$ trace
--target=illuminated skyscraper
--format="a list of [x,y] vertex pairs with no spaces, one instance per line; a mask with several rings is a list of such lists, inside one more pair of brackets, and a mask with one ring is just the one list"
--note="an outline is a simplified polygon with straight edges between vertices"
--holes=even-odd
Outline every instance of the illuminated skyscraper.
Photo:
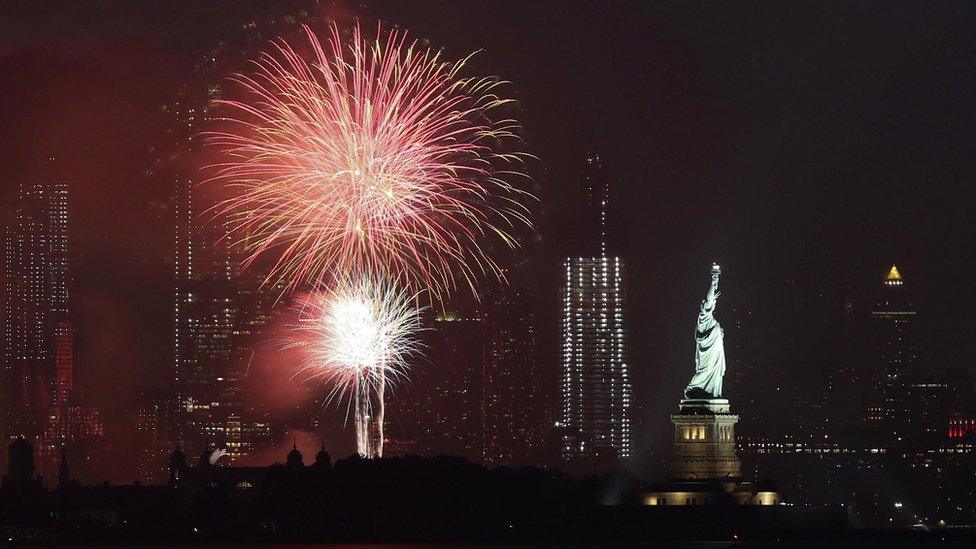
[[[54,480],[59,457],[65,447],[75,450],[99,438],[103,431],[97,408],[77,405],[75,394],[74,330],[70,312],[69,229],[69,187],[50,172],[43,175],[46,181],[20,185],[13,217],[8,227],[4,244],[3,349],[3,368],[4,437],[22,436],[35,442],[38,453],[38,468],[45,479]],[[52,170],[55,164],[51,163],[45,169]]]
[[71,339],[68,298],[69,278],[68,265],[68,187],[65,183],[38,182],[19,185],[16,205],[5,235],[3,269],[3,370],[4,392],[3,396],[5,437],[38,437],[42,432],[48,408],[64,396],[72,384]]
[[[190,282],[192,278],[193,242],[195,236],[193,228],[192,183],[182,178],[176,181],[174,200],[175,238],[173,258],[174,264],[174,364],[172,379],[175,403],[174,407],[184,408],[189,395],[188,380],[194,377],[196,360],[193,351],[194,322],[189,314],[193,297]],[[180,432],[181,426],[173,425],[168,427]]]
[[917,315],[911,302],[902,277],[896,266],[892,266],[883,281],[880,294],[870,314],[874,359],[868,374],[869,392],[867,417],[869,424],[885,428],[893,438],[905,437],[911,429],[913,388],[921,380],[920,363],[920,344],[916,328]]
[[560,340],[559,404],[556,427],[561,434],[561,457],[567,461],[615,458],[628,461],[632,455],[631,409],[633,404],[630,374],[630,353],[624,259],[621,255],[624,228],[615,218],[610,209],[610,185],[602,160],[597,153],[587,155],[584,175],[583,208],[581,218],[566,236],[567,254],[562,261]]

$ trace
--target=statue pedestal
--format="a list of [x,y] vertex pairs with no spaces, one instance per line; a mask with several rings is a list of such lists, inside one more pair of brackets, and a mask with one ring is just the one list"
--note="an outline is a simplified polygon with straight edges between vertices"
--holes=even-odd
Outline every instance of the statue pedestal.
[[734,426],[740,418],[730,412],[730,405],[728,399],[683,399],[679,405],[679,413],[671,415],[671,419],[674,426],[674,441],[672,458],[667,467],[667,477],[669,481],[704,481],[737,482],[741,479],[741,463],[735,452]]
[[680,403],[678,413],[671,416],[675,431],[672,458],[667,467],[667,482],[652,485],[650,491],[638,494],[640,504],[654,506],[673,506],[677,505],[708,506],[774,505],[780,502],[780,495],[775,491],[755,486],[748,482],[742,482],[741,464],[735,452],[734,427],[739,417],[731,413],[729,401],[725,399],[682,399]]

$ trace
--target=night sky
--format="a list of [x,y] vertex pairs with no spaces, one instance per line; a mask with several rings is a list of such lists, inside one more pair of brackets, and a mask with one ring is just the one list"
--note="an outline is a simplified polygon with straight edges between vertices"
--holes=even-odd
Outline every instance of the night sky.
[[[606,157],[618,207],[630,225],[629,277],[636,394],[642,405],[644,448],[670,427],[666,420],[693,368],[692,329],[712,259],[723,263],[723,298],[716,315],[728,327],[743,315],[751,316],[750,348],[763,347],[757,373],[771,373],[799,355],[816,358],[825,352],[813,324],[831,321],[830,308],[842,309],[844,295],[865,308],[865,291],[878,284],[892,262],[898,265],[927,324],[925,335],[933,368],[973,365],[969,318],[974,300],[970,183],[976,176],[976,70],[976,6],[961,3],[861,2],[786,3],[369,1],[366,5],[299,2],[5,2],[0,8],[0,197],[6,211],[18,183],[42,172],[43,158],[57,156],[57,169],[72,184],[73,244],[80,383],[110,417],[130,411],[135,389],[160,385],[171,354],[171,275],[166,259],[173,233],[160,213],[171,193],[142,175],[165,122],[159,111],[204,49],[251,19],[284,14],[302,5],[342,17],[404,26],[454,59],[478,49],[472,69],[513,81],[530,150],[541,159],[532,168],[541,187],[540,242],[527,250],[544,305],[540,312],[548,367],[554,363],[556,247],[559,224],[577,208],[583,153],[589,141]],[[823,284],[828,315],[789,306],[787,280],[802,280],[804,292]]]

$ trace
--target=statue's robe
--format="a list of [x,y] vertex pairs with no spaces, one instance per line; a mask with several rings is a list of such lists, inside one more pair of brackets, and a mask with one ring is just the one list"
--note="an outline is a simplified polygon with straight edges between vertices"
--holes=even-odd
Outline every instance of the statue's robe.
[[714,299],[710,300],[706,298],[702,303],[695,332],[696,345],[695,362],[695,372],[685,391],[685,398],[720,398],[722,393],[722,383],[726,368],[726,363],[722,328],[713,315],[715,303]]

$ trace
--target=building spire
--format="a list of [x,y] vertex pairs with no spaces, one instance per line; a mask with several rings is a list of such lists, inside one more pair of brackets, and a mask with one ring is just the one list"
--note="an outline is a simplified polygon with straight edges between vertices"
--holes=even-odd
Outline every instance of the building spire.
[[582,214],[584,221],[591,229],[599,232],[599,254],[604,257],[607,253],[607,231],[609,222],[610,196],[610,184],[601,155],[591,143],[587,148],[583,176],[583,210]]
[[605,172],[603,159],[594,147],[588,147],[585,159],[583,185],[583,201],[584,215],[591,224],[606,225],[606,213],[609,207],[610,197],[610,190],[609,179]]
[[898,286],[903,284],[902,277],[896,265],[892,265],[888,273],[885,277],[884,282],[885,285],[894,286]]
[[292,470],[300,469],[304,467],[303,461],[303,457],[301,453],[297,448],[297,441],[293,444],[293,448],[288,454],[286,460],[286,467]]

